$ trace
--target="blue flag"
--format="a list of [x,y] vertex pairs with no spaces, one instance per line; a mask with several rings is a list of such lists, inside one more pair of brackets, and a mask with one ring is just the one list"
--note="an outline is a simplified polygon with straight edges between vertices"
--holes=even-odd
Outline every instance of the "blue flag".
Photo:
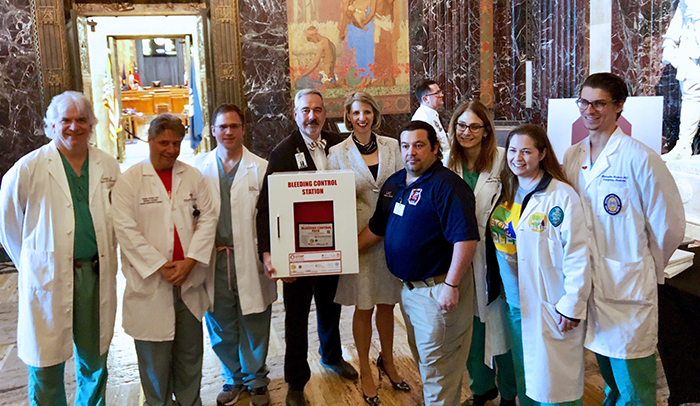
[[192,56],[191,58],[189,88],[189,101],[190,105],[189,114],[189,127],[191,139],[191,146],[193,150],[197,148],[202,139],[203,125],[202,111],[197,87],[197,82],[195,72],[195,66]]

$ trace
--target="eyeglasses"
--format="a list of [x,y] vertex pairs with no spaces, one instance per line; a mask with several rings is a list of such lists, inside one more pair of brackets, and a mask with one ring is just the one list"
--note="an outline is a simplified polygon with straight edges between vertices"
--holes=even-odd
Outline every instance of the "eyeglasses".
[[437,95],[438,96],[444,95],[443,91],[441,90],[438,91],[433,93],[430,93],[423,96],[425,97]]
[[486,127],[486,125],[481,125],[474,123],[468,125],[468,124],[457,122],[456,125],[456,129],[460,132],[465,132],[468,128],[471,132],[475,133],[481,129]]
[[239,123],[235,123],[233,124],[227,125],[225,124],[221,125],[217,125],[216,128],[221,131],[226,131],[227,128],[230,128],[232,130],[236,130],[242,127],[244,125]]
[[600,111],[605,108],[608,104],[614,102],[612,101],[601,100],[597,100],[590,102],[585,99],[580,98],[575,101],[580,110],[586,110],[591,105],[595,111]]

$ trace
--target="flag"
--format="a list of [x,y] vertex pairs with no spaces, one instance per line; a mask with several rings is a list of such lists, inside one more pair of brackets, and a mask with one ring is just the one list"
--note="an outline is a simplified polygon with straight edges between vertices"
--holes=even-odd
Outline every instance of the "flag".
[[116,106],[114,83],[112,75],[111,61],[108,55],[106,63],[105,73],[103,83],[103,105],[107,111],[108,117],[109,136],[116,141],[117,137],[117,132],[122,129],[119,115],[119,111],[117,111]]
[[193,151],[197,148],[202,139],[203,126],[202,111],[198,93],[194,62],[192,56],[191,58],[189,97],[189,127],[191,139],[191,144]]

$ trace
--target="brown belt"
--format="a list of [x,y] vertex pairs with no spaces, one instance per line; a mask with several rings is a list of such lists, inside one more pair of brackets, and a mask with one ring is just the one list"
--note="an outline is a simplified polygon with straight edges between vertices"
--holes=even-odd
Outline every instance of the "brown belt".
[[402,281],[405,286],[410,290],[417,288],[432,287],[444,282],[446,279],[447,274],[443,274],[435,277],[428,278],[424,280],[416,281]]

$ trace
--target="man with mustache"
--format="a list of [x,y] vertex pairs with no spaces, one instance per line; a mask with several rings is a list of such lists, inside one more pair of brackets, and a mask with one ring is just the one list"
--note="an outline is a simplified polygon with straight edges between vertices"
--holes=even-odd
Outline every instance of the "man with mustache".
[[[355,369],[342,358],[339,328],[341,306],[334,301],[338,279],[337,274],[328,276],[314,276],[299,278],[284,278],[283,292],[285,309],[285,340],[286,346],[284,371],[288,389],[286,400],[286,406],[302,406],[307,404],[302,390],[310,378],[310,369],[307,361],[308,343],[308,321],[311,299],[315,299],[320,344],[321,364],[346,379],[355,380],[358,375]],[[322,131],[326,113],[321,93],[314,89],[304,89],[296,94],[294,116],[298,129],[279,143],[271,153],[267,170],[257,206],[258,212],[256,217],[258,248],[266,275],[271,278],[276,272],[271,262],[268,193],[267,177],[271,174],[278,172],[326,170],[327,166],[327,154],[330,147],[341,142],[342,138],[338,134]]]

